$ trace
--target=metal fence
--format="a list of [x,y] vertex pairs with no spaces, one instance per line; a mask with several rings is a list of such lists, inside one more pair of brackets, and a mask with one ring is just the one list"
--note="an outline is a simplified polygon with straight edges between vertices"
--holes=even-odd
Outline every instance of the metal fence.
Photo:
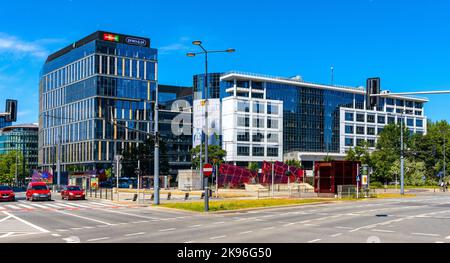
[[104,199],[113,201],[114,199],[114,193],[112,188],[99,188],[97,189],[90,189],[88,190],[86,195],[89,197],[94,198]]
[[371,189],[365,188],[361,189],[360,188],[358,192],[357,189],[355,185],[338,185],[337,192],[337,196],[339,199],[346,198],[374,198],[376,197],[376,193],[375,189]]
[[291,186],[281,184],[283,185],[275,185],[272,192],[272,186],[270,185],[266,188],[262,188],[257,190],[257,199],[276,198],[274,197],[283,198],[309,198],[318,196],[314,191],[314,189],[310,189],[303,185],[295,185]]

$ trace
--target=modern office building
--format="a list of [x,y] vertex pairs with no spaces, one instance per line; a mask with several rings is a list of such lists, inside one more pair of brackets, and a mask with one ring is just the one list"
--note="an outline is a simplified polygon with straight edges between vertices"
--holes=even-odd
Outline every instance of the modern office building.
[[[220,87],[220,79],[222,75],[222,73],[210,73],[207,75],[208,87],[208,99],[217,99],[221,98]],[[205,83],[205,74],[197,74],[199,75],[194,75],[193,80],[193,84],[194,100],[200,100],[203,98],[202,95]]]
[[191,168],[192,164],[191,160],[192,138],[192,113],[190,109],[193,103],[193,91],[192,87],[188,87],[165,85],[158,85],[159,94],[158,92],[160,106],[159,117],[159,130],[162,138],[166,145],[170,168],[170,174],[173,176],[177,176],[179,170],[187,170]]
[[55,163],[58,155],[53,153],[61,143],[61,157],[62,171],[66,171],[70,168],[77,171],[101,169],[111,166],[114,156],[143,142],[146,136],[131,129],[147,132],[153,132],[153,104],[157,82],[157,50],[150,47],[150,39],[106,32],[98,31],[49,56],[42,69],[39,88],[40,99],[39,104],[39,165],[44,168],[51,166]]
[[9,100],[6,100],[5,112],[4,113],[0,112],[0,129],[5,127],[12,126],[13,122],[16,122],[17,118],[17,106],[18,102],[15,100],[7,99]]
[[[344,159],[349,148],[366,141],[373,150],[376,143],[378,134],[386,124],[399,122],[403,117],[407,126],[414,132],[425,133],[427,120],[424,111],[424,105],[428,100],[418,98],[393,96],[384,91],[376,107],[368,107],[366,90],[362,87],[349,87],[333,85],[326,85],[303,81],[301,77],[287,78],[269,76],[250,73],[230,72],[222,74],[220,84],[220,96],[222,100],[222,109],[225,116],[229,111],[225,104],[234,104],[240,100],[247,100],[250,95],[254,99],[282,102],[282,139],[281,143],[284,160],[293,159],[299,159],[307,169],[312,169],[314,162],[323,160],[327,155],[335,160]],[[248,137],[235,133],[230,140],[239,140],[238,135],[246,140]],[[232,157],[237,150],[230,149],[229,153]],[[233,118],[237,118],[240,112],[236,112]],[[269,117],[268,112],[260,116]],[[224,149],[228,147],[223,143]],[[235,99],[227,98],[231,96]]]
[[39,128],[37,124],[19,124],[21,125],[10,126],[0,129],[0,155],[9,153],[14,151],[21,154],[23,157],[23,163],[18,165],[18,167],[21,167],[21,171],[18,171],[19,173],[28,177],[32,174],[32,171],[38,168],[38,132]]
[[7,113],[0,113],[0,129],[6,127],[11,126],[12,124],[12,122],[7,120],[7,118],[9,114]]

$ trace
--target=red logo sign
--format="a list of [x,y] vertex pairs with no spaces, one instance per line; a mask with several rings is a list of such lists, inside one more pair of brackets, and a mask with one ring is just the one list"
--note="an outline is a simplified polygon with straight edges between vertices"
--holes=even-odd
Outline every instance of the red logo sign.
[[208,177],[212,175],[213,171],[213,166],[210,164],[205,164],[203,167],[203,172],[204,176]]

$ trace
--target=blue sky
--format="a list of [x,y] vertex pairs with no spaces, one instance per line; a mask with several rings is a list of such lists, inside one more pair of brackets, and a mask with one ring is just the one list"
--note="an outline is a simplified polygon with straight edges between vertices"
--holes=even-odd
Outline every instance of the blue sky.
[[[330,65],[335,67],[335,83],[352,86],[364,86],[366,78],[377,76],[382,77],[382,88],[393,91],[450,90],[450,1],[444,0],[423,1],[353,0],[331,1],[320,0],[310,1],[276,0],[178,1],[141,1],[135,0],[119,1],[69,0],[47,1],[15,1],[7,0],[1,2],[0,15],[0,106],[8,98],[19,99],[19,123],[36,122],[38,118],[38,82],[40,69],[47,55],[97,30],[101,30],[150,37],[153,47],[160,49],[159,70],[160,84],[192,85],[192,75],[203,72],[203,60],[199,58],[187,58],[184,53],[196,50],[190,42],[200,38],[208,49],[237,48],[236,54],[217,54],[210,60],[210,70],[219,72],[235,70],[283,76],[301,75],[306,81],[330,83]],[[425,113],[433,120],[450,119],[448,107],[450,95],[428,96],[430,100]]]

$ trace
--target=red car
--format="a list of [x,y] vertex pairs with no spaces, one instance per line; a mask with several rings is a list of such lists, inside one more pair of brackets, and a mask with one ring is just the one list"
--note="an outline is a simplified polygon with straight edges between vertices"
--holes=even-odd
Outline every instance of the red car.
[[12,188],[8,186],[4,186],[0,185],[0,201],[15,201],[15,195]]
[[51,201],[51,192],[49,188],[46,183],[42,182],[33,182],[28,185],[26,193],[26,200],[37,201],[35,200],[40,200]]
[[85,193],[83,189],[82,189],[78,186],[66,186],[61,192],[61,197],[62,199],[73,200],[77,199],[80,200],[85,200]]

